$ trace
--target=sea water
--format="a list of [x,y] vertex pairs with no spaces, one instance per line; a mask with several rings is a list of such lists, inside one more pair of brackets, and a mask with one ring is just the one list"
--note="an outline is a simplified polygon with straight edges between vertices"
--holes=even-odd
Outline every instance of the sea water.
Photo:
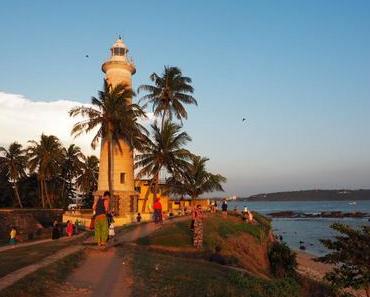
[[[362,225],[370,225],[368,218],[274,218],[272,222],[273,230],[276,235],[281,235],[286,243],[293,249],[298,249],[303,245],[307,252],[317,256],[325,254],[329,251],[321,244],[320,239],[331,239],[337,234],[334,230],[330,228],[330,225],[336,222],[347,224],[354,227],[358,227]],[[241,211],[246,207],[251,210],[257,211],[265,215],[272,212],[289,211],[315,214],[323,211],[364,212],[370,214],[370,201],[356,201],[356,205],[348,201],[278,201],[274,202],[268,201],[259,202],[229,201],[229,210],[236,208]]]

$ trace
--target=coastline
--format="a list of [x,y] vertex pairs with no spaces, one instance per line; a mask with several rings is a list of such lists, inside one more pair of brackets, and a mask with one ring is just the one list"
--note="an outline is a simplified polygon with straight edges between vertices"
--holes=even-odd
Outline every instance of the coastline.
[[[322,281],[326,273],[330,271],[333,267],[333,265],[314,261],[313,259],[318,257],[317,256],[300,250],[293,250],[297,255],[297,271],[301,274],[305,276],[318,281]],[[351,290],[347,290],[356,297],[366,297],[366,293],[362,290],[356,290],[358,291]]]

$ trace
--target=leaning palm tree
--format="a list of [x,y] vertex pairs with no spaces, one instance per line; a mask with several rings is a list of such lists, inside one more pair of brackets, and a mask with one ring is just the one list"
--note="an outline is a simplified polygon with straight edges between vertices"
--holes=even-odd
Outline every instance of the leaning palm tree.
[[39,142],[33,140],[29,141],[30,145],[27,150],[28,160],[28,166],[31,172],[36,172],[38,177],[39,183],[40,189],[39,187],[40,196],[43,209],[47,203],[51,209],[53,206],[53,202],[51,198],[51,193],[48,188],[48,182],[56,179],[60,174],[61,170],[61,166],[64,157],[63,152],[63,147],[60,141],[56,136],[50,135],[46,135],[42,134]]
[[97,188],[98,183],[99,165],[99,161],[97,157],[93,155],[91,156],[87,156],[84,160],[81,167],[81,174],[77,177],[76,182],[76,184],[81,192],[86,196],[90,193],[94,192]]
[[23,208],[22,202],[19,194],[18,187],[18,183],[19,179],[26,176],[25,170],[27,166],[27,157],[25,156],[25,152],[22,148],[22,145],[16,142],[10,144],[8,149],[4,148],[5,147],[0,147],[0,154],[3,154],[0,157],[0,172],[4,172],[6,176],[8,176],[10,182],[13,186],[14,192],[20,208]]
[[101,139],[107,142],[108,152],[108,183],[109,191],[113,192],[113,170],[112,166],[113,152],[115,146],[121,151],[120,141],[127,143],[131,149],[139,148],[146,130],[137,120],[141,117],[147,117],[139,105],[135,104],[131,104],[131,99],[134,94],[132,90],[128,90],[122,85],[118,85],[114,88],[105,81],[104,84],[104,90],[98,92],[98,97],[92,97],[91,102],[93,106],[84,106],[76,107],[70,110],[69,115],[73,117],[80,115],[86,119],[75,124],[71,132],[75,137],[80,136],[83,132],[88,133],[97,128],[97,132],[93,138],[91,145],[94,149]]
[[167,120],[164,123],[162,131],[158,126],[156,122],[152,125],[152,139],[147,137],[139,153],[135,158],[136,162],[134,167],[139,169],[137,176],[139,179],[145,176],[151,178],[150,184],[147,191],[143,205],[143,211],[145,211],[149,193],[149,191],[153,189],[154,199],[156,199],[159,185],[159,174],[161,169],[165,169],[170,173],[175,174],[183,170],[184,167],[188,166],[188,161],[190,158],[191,154],[188,150],[184,148],[185,144],[191,140],[190,136],[185,132],[181,132],[181,126]]
[[[73,181],[81,172],[82,162],[85,157],[82,152],[80,147],[75,145],[76,144],[71,144],[68,148],[64,148],[63,151],[64,155],[64,159],[61,166],[62,168],[62,172],[61,176],[62,180],[62,187],[61,194],[63,207],[67,207],[67,200],[65,196],[70,199],[73,195],[74,189]],[[67,190],[67,195],[64,194]]]
[[182,197],[187,196],[191,197],[193,200],[199,197],[201,194],[216,191],[223,191],[222,183],[226,182],[226,178],[219,174],[212,174],[206,170],[206,162],[210,159],[202,157],[193,155],[191,159],[190,166],[186,167],[184,171],[180,173],[182,174],[175,175],[168,179],[167,182],[168,193],[176,194]]
[[142,85],[138,88],[138,92],[145,91],[147,94],[140,99],[147,104],[152,104],[153,111],[155,116],[161,116],[162,118],[161,130],[163,129],[164,123],[167,119],[172,119],[174,115],[180,121],[187,118],[187,112],[183,104],[193,104],[197,105],[196,99],[191,95],[193,92],[193,88],[191,85],[192,81],[190,77],[183,76],[181,70],[176,67],[171,67],[165,66],[162,77],[155,73],[150,75],[150,79],[153,83],[153,85]]

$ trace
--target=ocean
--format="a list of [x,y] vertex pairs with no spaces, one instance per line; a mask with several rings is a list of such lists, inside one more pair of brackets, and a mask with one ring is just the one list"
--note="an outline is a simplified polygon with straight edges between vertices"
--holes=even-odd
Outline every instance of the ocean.
[[[350,225],[356,227],[363,225],[370,225],[368,218],[278,218],[274,218],[272,222],[274,234],[283,236],[283,240],[293,249],[299,250],[301,240],[306,249],[305,251],[314,255],[319,256],[326,254],[329,251],[320,243],[319,239],[324,239],[333,238],[337,233],[329,227],[332,223],[338,222]],[[229,201],[229,210],[236,208],[241,211],[245,206],[252,210],[265,214],[282,211],[289,211],[309,213],[316,213],[324,211],[331,211],[354,212],[356,211],[370,213],[370,201],[356,201],[356,205],[350,204],[350,201],[281,201],[273,202],[269,201],[257,202]]]

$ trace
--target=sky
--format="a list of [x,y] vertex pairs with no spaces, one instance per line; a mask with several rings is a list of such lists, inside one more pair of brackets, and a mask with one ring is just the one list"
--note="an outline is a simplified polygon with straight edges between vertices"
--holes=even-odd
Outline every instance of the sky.
[[89,103],[91,98],[102,87],[103,77],[100,66],[109,56],[109,48],[121,33],[136,64],[137,72],[132,79],[135,87],[149,82],[148,76],[154,72],[161,73],[164,65],[179,66],[185,75],[192,78],[199,107],[188,107],[189,118],[183,126],[193,139],[189,147],[194,153],[209,157],[208,170],[226,175],[225,195],[247,196],[258,193],[307,189],[370,188],[370,1],[314,1],[83,1],[13,1],[2,2],[0,12],[0,145],[6,145],[15,140],[24,144],[31,139],[37,139],[42,133],[55,134],[66,144],[77,142],[87,154],[94,153],[89,146],[92,135],[87,135],[75,140],[70,137],[70,130],[75,120],[68,118],[68,111],[72,106]]

